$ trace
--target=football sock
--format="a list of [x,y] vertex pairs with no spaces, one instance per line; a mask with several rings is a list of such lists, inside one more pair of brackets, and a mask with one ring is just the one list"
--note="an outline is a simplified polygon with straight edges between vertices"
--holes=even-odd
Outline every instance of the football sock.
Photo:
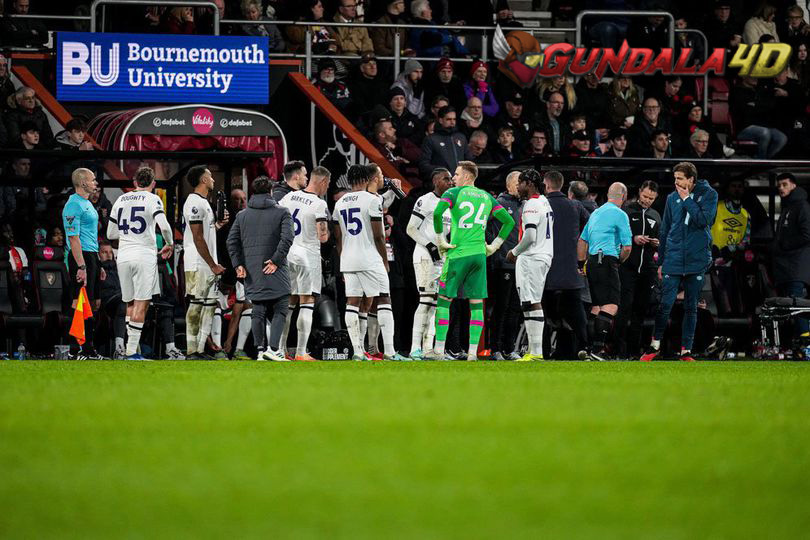
[[236,350],[244,350],[247,339],[251,331],[251,320],[252,308],[247,310],[243,311],[240,319],[237,340]]
[[352,306],[347,304],[344,316],[347,329],[354,351],[354,355],[363,355],[364,351],[360,338],[359,317],[359,308],[356,306]]
[[524,312],[524,320],[529,343],[529,354],[534,355],[542,355],[542,346],[544,323],[544,314],[542,309],[538,310],[528,310]]
[[278,345],[282,351],[286,353],[289,331],[291,324],[295,307],[288,309],[288,311],[284,323],[284,327],[281,336],[280,341],[280,345]]
[[314,307],[314,304],[301,304],[297,322],[297,349],[296,353],[298,356],[307,354],[307,345],[311,330]]
[[221,347],[221,338],[223,322],[223,316],[221,308],[217,306],[214,312],[214,316],[212,321],[211,334],[212,341],[215,346]]
[[428,317],[430,309],[429,298],[422,296],[414,314],[412,333],[412,338],[411,353],[421,348],[423,338],[428,321]]
[[393,356],[396,352],[394,345],[394,341],[395,325],[393,313],[390,304],[378,305],[378,310],[379,326],[382,334],[384,347],[384,354],[387,356]]
[[425,351],[429,350],[433,348],[436,331],[435,319],[436,313],[436,301],[432,299],[431,300],[426,318],[426,332],[423,341],[423,346],[422,350]]
[[657,351],[660,350],[660,340],[658,339],[652,339],[651,342],[651,348]]
[[144,324],[130,321],[127,325],[127,332],[128,338],[126,348],[126,355],[129,356],[133,355],[137,352],[137,348],[139,343]]
[[202,308],[202,301],[191,298],[186,314],[187,354],[188,356],[197,352],[199,332],[200,320]]
[[206,341],[212,329],[215,309],[216,309],[216,300],[211,299],[204,302],[201,314],[197,351],[201,353],[205,352]]
[[368,323],[368,314],[360,311],[359,316],[359,333],[360,341],[364,346],[364,350],[366,350],[365,347],[367,331]]
[[123,337],[116,337],[115,340],[115,350],[117,351],[124,350],[125,348],[125,341]]
[[435,343],[434,350],[439,355],[444,355],[445,343],[449,327],[450,309],[451,300],[440,297],[438,300],[435,317],[436,324]]
[[614,316],[601,310],[594,322],[594,334],[593,341],[594,349],[598,350],[602,350],[605,346],[608,340],[608,336],[612,326],[614,318]]
[[468,356],[477,356],[480,339],[484,325],[484,317],[483,302],[474,303],[470,302],[470,338],[468,350]]
[[378,314],[370,313],[369,312],[368,317],[367,331],[368,335],[368,350],[371,354],[375,354],[379,353],[379,349],[378,344],[381,331],[380,323],[378,318]]

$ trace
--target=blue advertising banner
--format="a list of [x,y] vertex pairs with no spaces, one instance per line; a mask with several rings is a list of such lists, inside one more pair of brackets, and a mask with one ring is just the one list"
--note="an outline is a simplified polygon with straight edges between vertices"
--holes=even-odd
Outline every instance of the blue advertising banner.
[[248,37],[58,32],[57,53],[57,96],[59,100],[76,101],[174,103],[204,102],[213,103],[267,104],[269,95],[268,37]]

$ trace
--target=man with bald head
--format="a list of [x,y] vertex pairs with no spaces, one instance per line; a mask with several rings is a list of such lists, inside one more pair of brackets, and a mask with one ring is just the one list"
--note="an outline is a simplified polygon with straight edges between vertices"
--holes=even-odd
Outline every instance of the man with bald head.
[[632,247],[632,235],[628,215],[621,209],[627,197],[627,188],[623,183],[615,182],[609,187],[607,195],[608,199],[606,203],[593,212],[579,239],[578,246],[578,258],[580,271],[587,275],[593,302],[591,316],[594,321],[594,333],[590,349],[580,351],[580,358],[584,360],[595,360],[600,361],[606,359],[606,347],[607,339],[617,312],[621,294],[621,285],[618,266],[629,257]]
[[[77,168],[72,174],[72,182],[75,192],[68,200],[62,212],[64,230],[69,243],[68,268],[73,304],[75,309],[80,290],[84,286],[94,312],[98,309],[99,281],[104,279],[104,272],[100,265],[98,254],[98,213],[89,198],[97,187],[97,181],[93,172],[85,168]],[[103,359],[94,349],[94,316],[84,320],[85,328],[85,341],[74,358],[81,360],[90,359]]]

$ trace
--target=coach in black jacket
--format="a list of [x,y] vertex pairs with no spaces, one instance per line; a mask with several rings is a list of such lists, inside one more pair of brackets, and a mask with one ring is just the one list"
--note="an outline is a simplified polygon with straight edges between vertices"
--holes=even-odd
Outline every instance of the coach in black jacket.
[[[795,178],[790,172],[777,175],[777,185],[782,203],[780,218],[777,224],[775,237],[772,247],[773,273],[776,286],[781,295],[797,298],[807,298],[807,288],[810,283],[810,206],[807,192],[802,188],[797,186]],[[801,317],[796,317],[796,328],[801,334],[808,331],[808,320]]]
[[[544,180],[546,195],[554,214],[553,225],[553,240],[554,256],[546,280],[543,302],[544,310],[549,318],[560,318],[554,313],[560,313],[572,329],[575,339],[571,348],[564,346],[561,357],[559,345],[555,357],[570,358],[587,345],[586,317],[581,298],[581,290],[584,285],[578,270],[577,257],[577,246],[580,233],[580,218],[573,201],[569,200],[561,191],[565,179],[560,172],[551,170],[545,173]],[[543,350],[551,350],[547,346]]]
[[633,238],[632,250],[628,259],[620,266],[621,294],[619,309],[615,319],[616,341],[620,355],[634,357],[640,354],[640,344],[641,330],[649,305],[653,289],[657,280],[657,266],[654,256],[658,249],[661,218],[658,212],[651,208],[658,195],[658,184],[653,181],[645,181],[639,189],[638,201],[625,204],[624,211],[628,214]]

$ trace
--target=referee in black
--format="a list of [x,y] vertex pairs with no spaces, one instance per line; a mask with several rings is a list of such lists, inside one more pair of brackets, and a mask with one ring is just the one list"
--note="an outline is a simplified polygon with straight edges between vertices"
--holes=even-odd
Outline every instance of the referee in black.
[[606,360],[606,344],[621,298],[621,285],[618,266],[630,256],[632,245],[632,235],[628,216],[621,208],[627,197],[626,185],[616,182],[608,188],[607,202],[591,214],[590,218],[581,235],[578,244],[578,260],[581,273],[586,269],[593,302],[591,314],[595,316],[593,341],[589,350],[579,351],[580,360]]

